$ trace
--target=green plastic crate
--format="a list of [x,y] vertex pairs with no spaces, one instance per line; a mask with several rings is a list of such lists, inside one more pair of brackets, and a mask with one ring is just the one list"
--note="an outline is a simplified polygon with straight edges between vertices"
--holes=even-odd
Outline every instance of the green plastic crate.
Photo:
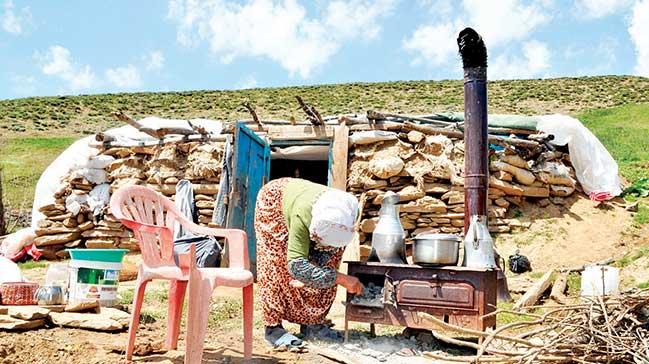
[[77,260],[94,261],[116,263],[121,263],[124,256],[128,251],[127,249],[69,249],[65,250],[70,254],[72,260]]

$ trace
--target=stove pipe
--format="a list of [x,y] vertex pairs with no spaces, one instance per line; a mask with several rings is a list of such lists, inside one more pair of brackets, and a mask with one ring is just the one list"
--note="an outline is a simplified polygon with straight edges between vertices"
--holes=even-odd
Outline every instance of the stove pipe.
[[471,216],[487,216],[488,168],[488,134],[487,111],[487,53],[485,45],[480,35],[471,28],[466,28],[459,33],[457,41],[462,59],[464,72],[464,108],[465,112],[464,129],[465,157],[465,173],[464,186],[465,194],[464,229],[465,235],[469,228]]

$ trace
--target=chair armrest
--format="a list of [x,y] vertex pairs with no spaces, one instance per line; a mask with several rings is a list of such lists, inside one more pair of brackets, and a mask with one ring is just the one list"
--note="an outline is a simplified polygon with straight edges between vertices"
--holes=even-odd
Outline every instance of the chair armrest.
[[161,226],[133,221],[128,219],[120,219],[121,223],[132,230],[141,233],[158,234],[160,238],[160,245],[163,259],[168,260],[173,260],[173,249],[174,247],[173,234],[171,229],[165,226]]
[[225,238],[228,244],[228,255],[230,267],[236,268],[249,269],[250,265],[248,251],[248,239],[245,231],[238,229],[233,229],[211,228],[200,226],[184,218],[178,218],[179,222],[189,231],[198,235],[206,235]]

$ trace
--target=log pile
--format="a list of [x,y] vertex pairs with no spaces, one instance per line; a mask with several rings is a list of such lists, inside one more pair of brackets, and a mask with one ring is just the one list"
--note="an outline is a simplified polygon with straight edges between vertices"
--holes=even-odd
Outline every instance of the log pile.
[[[348,190],[364,200],[360,226],[360,243],[370,244],[372,231],[377,223],[381,200],[386,191],[393,191],[399,194],[401,201],[399,205],[401,222],[408,236],[412,237],[424,231],[447,233],[461,233],[464,225],[464,144],[461,135],[428,133],[403,127],[400,132],[383,132],[362,138],[350,138],[353,144],[349,150],[348,179]],[[509,146],[498,151],[490,150],[490,178],[488,196],[489,218],[489,228],[492,233],[506,233],[529,227],[529,223],[522,222],[508,213],[525,200],[537,203],[543,208],[551,203],[562,204],[565,197],[570,196],[577,187],[568,154],[556,150],[550,151],[535,150],[533,154],[523,146],[517,147]]]
[[117,147],[101,148],[96,156],[90,159],[88,164],[74,169],[65,177],[53,203],[39,208],[46,218],[38,223],[36,245],[43,253],[45,259],[59,259],[68,256],[64,249],[71,248],[121,248],[137,251],[139,247],[131,231],[125,228],[114,216],[107,205],[110,194],[118,188],[127,185],[144,185],[152,188],[173,200],[177,182],[183,179],[189,180],[193,185],[199,224],[208,226],[211,222],[220,177],[224,146],[224,142],[181,142],[145,147]]

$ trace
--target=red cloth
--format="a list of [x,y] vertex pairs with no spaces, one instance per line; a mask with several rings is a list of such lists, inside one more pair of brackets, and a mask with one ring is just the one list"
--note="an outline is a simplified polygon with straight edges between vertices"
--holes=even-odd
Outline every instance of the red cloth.
[[12,256],[8,256],[7,258],[15,262],[17,262],[22,259],[25,255],[27,255],[31,256],[32,260],[39,260],[42,255],[42,254],[34,244],[29,244],[31,245],[26,246],[22,249]]
[[608,192],[600,191],[594,191],[589,194],[589,198],[593,201],[600,202],[611,199],[615,197]]

